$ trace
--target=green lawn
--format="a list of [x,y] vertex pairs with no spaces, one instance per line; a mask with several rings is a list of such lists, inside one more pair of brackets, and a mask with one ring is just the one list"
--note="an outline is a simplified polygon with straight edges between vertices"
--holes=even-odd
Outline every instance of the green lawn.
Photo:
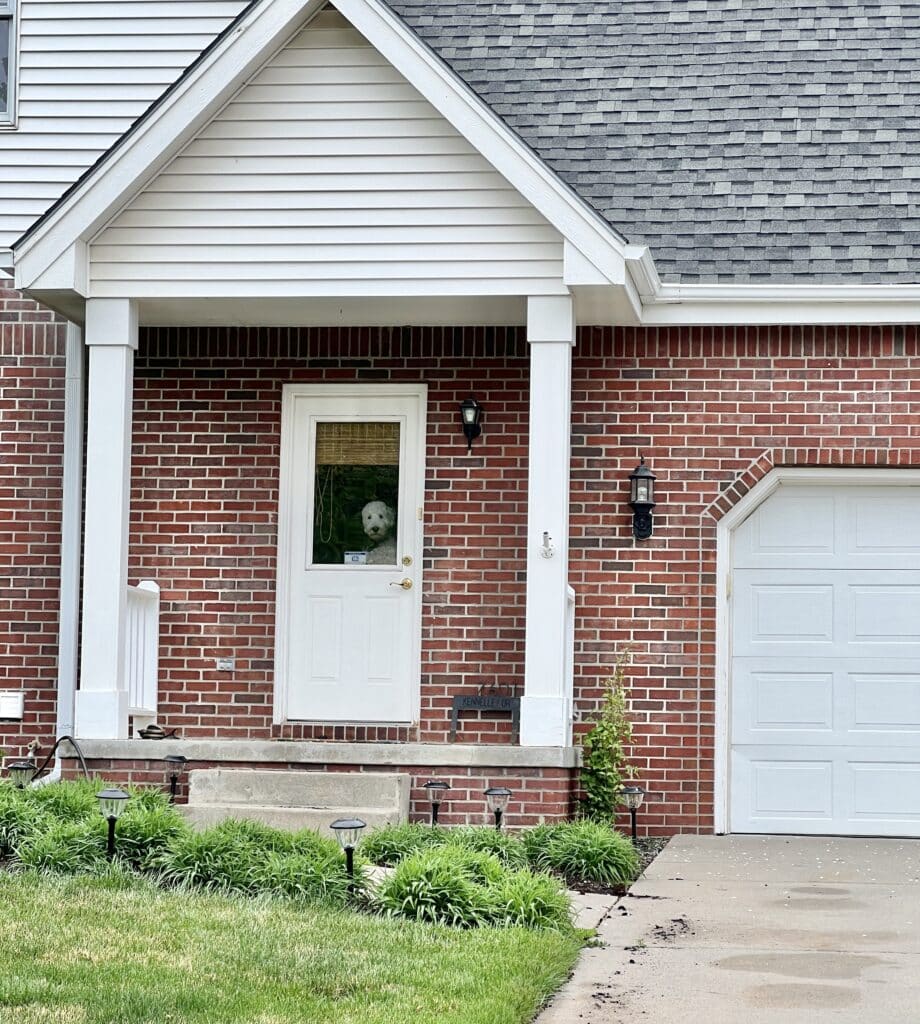
[[4,1024],[211,1024],[250,1022],[254,1024],[518,1024],[530,1020],[545,997],[560,985],[578,955],[580,940],[574,933],[483,928],[466,931],[376,918],[356,913],[185,892],[167,893],[141,881],[8,874],[0,870],[0,1021]]

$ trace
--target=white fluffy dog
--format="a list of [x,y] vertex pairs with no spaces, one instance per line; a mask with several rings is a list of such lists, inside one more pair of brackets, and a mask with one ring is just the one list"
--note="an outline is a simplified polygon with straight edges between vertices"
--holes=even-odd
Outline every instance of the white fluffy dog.
[[376,545],[368,552],[367,564],[379,564],[396,565],[396,539],[391,535],[396,521],[395,511],[382,500],[368,502],[363,508],[361,513],[364,532]]

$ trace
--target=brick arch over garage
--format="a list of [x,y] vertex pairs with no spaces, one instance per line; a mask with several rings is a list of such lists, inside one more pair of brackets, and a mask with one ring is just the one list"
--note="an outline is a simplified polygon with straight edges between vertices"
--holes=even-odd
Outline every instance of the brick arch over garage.
[[[717,624],[717,533],[720,520],[774,467],[920,467],[920,332],[910,327],[765,327],[582,329],[574,358],[571,582],[580,596],[575,658],[577,706],[584,716],[595,705],[617,652],[630,645],[636,658],[629,679],[636,727],[635,764],[654,795],[644,816],[651,829],[713,830],[715,687]],[[653,538],[641,544],[632,540],[628,505],[628,477],[641,451],[659,479]]]

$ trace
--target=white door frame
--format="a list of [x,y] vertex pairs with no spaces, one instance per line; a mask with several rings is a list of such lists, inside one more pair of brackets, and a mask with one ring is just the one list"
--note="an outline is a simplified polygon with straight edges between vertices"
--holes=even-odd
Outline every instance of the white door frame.
[[[419,399],[418,436],[406,439],[406,460],[415,460],[418,468],[416,494],[409,496],[410,508],[422,531],[425,488],[425,461],[427,441],[427,384],[355,383],[316,383],[283,384],[281,432],[277,560],[273,705],[273,721],[275,725],[287,722],[288,686],[286,671],[291,602],[292,490],[296,454],[292,441],[294,432],[295,398],[384,398],[413,397]],[[421,538],[417,562],[412,573],[415,581],[413,626],[417,640],[411,668],[412,688],[411,698],[413,721],[417,721],[420,714],[422,576],[423,564]]]
[[783,485],[796,486],[893,486],[920,485],[920,469],[900,468],[855,468],[825,466],[821,467],[777,467],[758,482],[717,524],[716,561],[717,572],[716,603],[714,781],[714,832],[722,835],[729,831],[731,731],[731,605],[732,541],[733,533],[760,505]]

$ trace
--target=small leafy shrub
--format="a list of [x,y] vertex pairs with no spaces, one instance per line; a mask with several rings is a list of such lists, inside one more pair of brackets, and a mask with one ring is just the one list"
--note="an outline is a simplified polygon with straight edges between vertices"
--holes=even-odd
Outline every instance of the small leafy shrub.
[[174,807],[170,802],[168,793],[160,788],[148,786],[130,786],[126,788],[130,797],[129,808],[150,811]]
[[484,890],[470,878],[468,863],[464,863],[462,857],[444,849],[432,849],[419,852],[401,861],[391,876],[383,881],[378,892],[378,902],[383,911],[392,916],[400,916],[419,921],[463,927],[477,926],[485,921],[487,910]]
[[534,862],[536,867],[557,872],[570,881],[589,881],[610,886],[629,884],[638,874],[639,857],[630,840],[606,825],[589,819],[555,826]]
[[19,790],[10,785],[0,785],[0,860],[11,857],[20,843],[30,836],[45,829],[52,821],[46,813]]
[[517,868],[524,867],[528,864],[526,850],[521,840],[515,835],[488,827],[476,827],[470,826],[451,830],[446,837],[446,846],[492,854],[506,867]]
[[627,749],[632,739],[632,724],[629,718],[626,691],[626,672],[631,660],[631,653],[628,649],[618,656],[612,676],[606,681],[600,707],[592,720],[592,727],[582,739],[582,767],[580,771],[580,781],[582,789],[582,811],[585,816],[597,820],[608,820],[614,815],[619,791],[627,780],[635,776],[635,768],[627,761]]
[[22,867],[36,870],[72,874],[95,873],[106,870],[108,863],[106,855],[107,843],[107,823],[98,815],[77,822],[62,820],[54,821],[44,830],[30,833],[16,848],[16,859]]
[[135,806],[132,802],[117,822],[116,849],[118,859],[135,870],[145,871],[154,866],[158,858],[173,841],[188,833],[189,827],[177,811],[167,803],[161,805],[141,803]]
[[417,822],[385,825],[363,838],[359,846],[361,854],[372,863],[385,866],[393,866],[423,850],[443,845],[447,839],[446,830]]
[[571,907],[568,895],[559,881],[545,874],[532,872],[528,870],[518,870],[513,872],[507,872],[489,886],[487,893],[488,901],[487,915],[490,923],[501,926],[520,926],[532,928],[546,928],[565,929],[571,927]]

